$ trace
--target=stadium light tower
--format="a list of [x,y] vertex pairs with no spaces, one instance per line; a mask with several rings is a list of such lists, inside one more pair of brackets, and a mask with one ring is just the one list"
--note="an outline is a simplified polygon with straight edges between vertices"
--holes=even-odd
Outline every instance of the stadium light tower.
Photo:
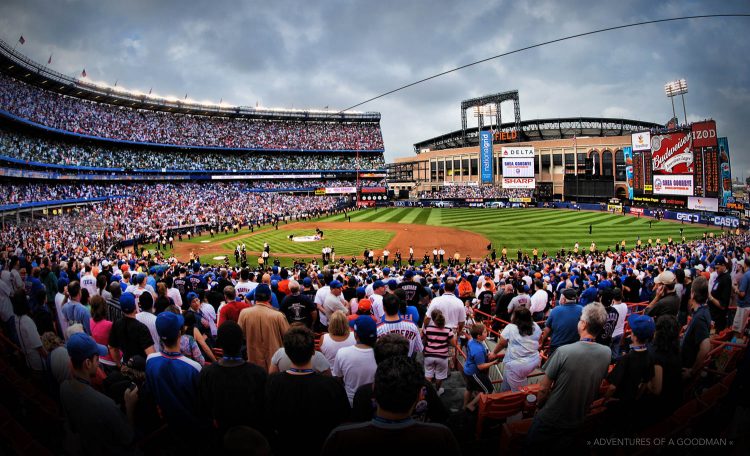
[[687,124],[687,120],[685,104],[684,96],[688,91],[688,87],[685,79],[681,79],[679,80],[670,82],[665,85],[665,92],[667,96],[671,99],[673,111],[673,117],[677,118],[676,117],[674,103],[674,96],[679,95],[681,96],[682,100],[684,116],[684,123]]

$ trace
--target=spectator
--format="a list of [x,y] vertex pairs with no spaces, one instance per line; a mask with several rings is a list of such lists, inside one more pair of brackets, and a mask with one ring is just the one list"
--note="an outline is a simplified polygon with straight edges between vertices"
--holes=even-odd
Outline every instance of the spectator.
[[223,350],[223,357],[216,363],[206,366],[201,370],[199,382],[199,397],[201,409],[201,415],[209,418],[214,422],[219,435],[223,435],[226,431],[234,426],[244,425],[257,429],[266,429],[264,405],[267,375],[263,369],[256,365],[244,361],[241,356],[243,337],[242,330],[236,322],[230,320],[219,326],[217,343]]
[[382,361],[378,366],[374,384],[374,395],[378,405],[373,420],[363,423],[338,427],[329,436],[322,451],[322,455],[349,455],[352,449],[364,441],[385,442],[398,442],[399,447],[398,452],[408,454],[456,454],[460,452],[456,441],[449,429],[442,425],[431,423],[419,423],[410,418],[420,397],[424,383],[423,370],[417,362],[404,356],[393,356]]
[[569,288],[564,290],[558,306],[551,310],[545,323],[545,327],[539,342],[539,346],[543,347],[546,340],[551,335],[549,354],[548,360],[553,355],[556,350],[562,346],[573,343],[580,337],[579,334],[578,323],[582,313],[583,309],[577,302],[577,295],[575,289]]
[[538,367],[540,362],[539,351],[539,341],[542,331],[532,319],[531,311],[524,308],[519,308],[513,313],[512,322],[503,329],[498,342],[493,350],[493,354],[498,354],[502,349],[507,348],[503,361],[503,382],[500,389],[501,392],[510,391],[517,391],[527,384],[527,376]]
[[275,454],[289,454],[318,453],[327,435],[333,428],[348,419],[350,408],[344,388],[333,378],[319,374],[312,368],[312,359],[314,352],[314,340],[312,332],[304,327],[296,327],[289,330],[284,336],[284,349],[292,364],[292,368],[271,375],[268,380],[266,400],[267,421],[271,431],[271,441]]
[[487,349],[483,343],[487,336],[487,328],[482,324],[477,323],[471,326],[470,331],[471,339],[468,343],[466,351],[466,363],[465,361],[463,372],[466,383],[466,389],[464,393],[464,408],[473,412],[479,397],[479,393],[491,393],[494,389],[488,374],[488,370],[499,362],[493,354],[489,354]]
[[354,332],[350,331],[347,317],[343,312],[337,311],[332,314],[329,323],[328,332],[322,335],[320,347],[321,351],[330,365],[334,366],[336,355],[341,348],[355,345],[357,342]]
[[681,344],[681,354],[683,373],[683,378],[690,378],[698,375],[711,347],[710,342],[711,314],[708,307],[709,296],[708,281],[701,276],[695,279],[691,288],[691,301],[690,301],[692,317],[683,336]]
[[402,320],[399,314],[400,299],[394,294],[384,297],[384,304],[385,316],[383,322],[377,325],[377,336],[382,337],[387,334],[394,333],[402,335],[409,343],[409,349],[408,356],[412,356],[416,353],[422,352],[423,346],[419,330],[414,322]]
[[[109,346],[109,340],[112,327],[112,322],[106,319],[107,313],[107,305],[104,299],[101,295],[96,295],[90,299],[92,316],[90,324],[93,339],[99,344],[106,347]],[[99,361],[104,368],[106,372],[113,371],[116,365],[108,352],[105,356],[100,356]]]
[[256,364],[268,371],[271,366],[271,360],[274,354],[282,344],[282,338],[289,328],[289,324],[283,314],[272,308],[271,303],[271,291],[269,286],[264,283],[255,288],[255,305],[240,312],[238,323],[243,330],[246,338],[247,352],[247,358],[249,362]]
[[541,408],[534,417],[534,421],[527,435],[527,452],[534,453],[552,446],[571,448],[576,429],[583,423],[586,411],[598,392],[601,383],[607,373],[611,355],[611,350],[594,341],[602,329],[607,317],[606,312],[600,303],[592,303],[584,308],[578,323],[580,341],[558,348],[543,368],[544,373],[537,399]]
[[723,331],[727,325],[727,319],[728,309],[733,291],[731,277],[728,271],[726,258],[722,255],[717,255],[713,262],[714,267],[717,273],[717,276],[713,283],[713,287],[710,292],[708,299],[710,314],[713,321],[717,333]]
[[333,366],[332,374],[343,382],[350,404],[352,403],[355,392],[360,386],[372,382],[377,367],[374,356],[373,347],[377,339],[377,328],[375,322],[367,316],[362,316],[353,322],[354,332],[357,344],[341,348],[337,352]]
[[34,375],[41,379],[45,369],[44,362],[48,354],[45,351],[34,320],[29,315],[30,311],[28,302],[24,290],[20,289],[15,292],[11,298],[14,316],[15,332],[18,344],[25,359],[26,365]]
[[657,422],[668,417],[679,407],[683,399],[683,391],[680,366],[679,335],[680,328],[676,319],[669,315],[663,315],[656,320],[656,328],[653,342],[649,347],[649,351],[654,367],[654,375],[647,386],[650,397],[647,408],[648,412],[645,424]]
[[300,290],[300,286],[298,282],[293,280],[288,280],[289,295],[284,298],[280,304],[280,311],[285,314],[290,325],[296,322],[300,322],[312,329],[314,323],[317,319],[317,308],[308,296],[301,294]]
[[678,313],[680,305],[680,299],[675,291],[676,279],[674,272],[667,270],[657,276],[653,283],[656,285],[655,295],[653,299],[646,308],[645,313],[655,319],[662,315],[668,314],[676,317]]
[[455,338],[453,333],[449,328],[445,327],[445,318],[439,309],[434,309],[432,313],[432,320],[430,325],[425,328],[424,333],[425,338],[424,359],[425,374],[427,381],[431,383],[434,378],[435,382],[435,388],[439,396],[445,392],[442,386],[443,381],[448,378],[449,370],[449,365],[448,361],[449,353],[449,347],[455,344]]
[[136,319],[136,306],[134,294],[126,292],[120,298],[120,305],[123,315],[121,319],[113,323],[109,340],[109,347],[111,358],[119,369],[122,363],[127,363],[135,356],[139,356],[145,359],[149,355],[155,353],[155,348],[153,340],[147,327]]
[[71,336],[67,344],[67,349],[72,367],[73,378],[63,381],[60,387],[60,398],[62,409],[72,431],[79,434],[82,454],[94,455],[99,454],[136,454],[133,426],[135,414],[135,407],[138,400],[138,388],[134,386],[126,390],[123,398],[127,417],[123,415],[118,405],[110,398],[94,389],[90,384],[97,373],[99,357],[107,355],[107,347],[98,344],[89,336],[84,333],[79,333]]

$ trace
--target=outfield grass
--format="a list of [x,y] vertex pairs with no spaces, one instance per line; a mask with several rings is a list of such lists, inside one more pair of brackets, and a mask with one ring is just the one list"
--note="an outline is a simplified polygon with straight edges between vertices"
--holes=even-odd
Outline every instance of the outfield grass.
[[225,243],[221,245],[228,250],[232,261],[235,247],[239,244],[245,243],[247,251],[262,251],[264,242],[269,242],[272,258],[275,253],[285,253],[305,255],[320,255],[323,247],[333,245],[337,259],[342,255],[348,257],[355,256],[361,256],[365,248],[376,249],[383,249],[395,235],[393,231],[375,230],[362,230],[328,229],[324,231],[325,237],[322,241],[308,242],[295,242],[288,239],[289,234],[297,236],[310,236],[315,235],[315,230],[311,229],[305,230],[297,230],[280,226],[280,230],[272,230],[239,240]]
[[[348,212],[352,222],[385,222],[406,224],[410,223],[452,227],[480,233],[490,239],[499,254],[504,245],[508,249],[509,255],[514,256],[518,247],[528,252],[536,246],[540,254],[545,250],[551,253],[563,247],[570,251],[578,241],[582,250],[587,251],[591,241],[595,242],[600,250],[612,249],[624,239],[628,249],[633,249],[639,236],[645,246],[650,237],[655,243],[658,237],[665,244],[670,235],[676,243],[680,241],[680,228],[684,229],[686,240],[701,238],[704,231],[717,232],[721,230],[698,225],[685,224],[619,215],[603,212],[583,212],[537,208],[493,209],[471,208],[389,208]],[[320,219],[326,222],[346,221],[343,215],[335,215]],[[589,236],[589,225],[592,225],[593,234]]]

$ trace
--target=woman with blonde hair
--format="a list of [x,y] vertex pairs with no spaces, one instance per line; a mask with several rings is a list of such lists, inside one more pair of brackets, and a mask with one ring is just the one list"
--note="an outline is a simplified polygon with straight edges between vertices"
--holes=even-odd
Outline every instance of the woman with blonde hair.
[[356,341],[353,332],[350,331],[349,326],[348,317],[340,310],[331,314],[328,327],[329,332],[323,335],[322,341],[320,346],[320,350],[325,356],[332,367],[338,350],[344,347],[355,345]]

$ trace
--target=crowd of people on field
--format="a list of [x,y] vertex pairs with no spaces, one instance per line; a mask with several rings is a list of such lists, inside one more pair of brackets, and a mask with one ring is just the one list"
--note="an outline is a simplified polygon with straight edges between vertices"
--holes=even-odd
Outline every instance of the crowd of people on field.
[[493,198],[499,199],[506,198],[532,198],[534,191],[533,189],[514,189],[504,188],[494,185],[447,185],[442,187],[437,191],[430,191],[420,192],[419,198],[424,199],[445,199],[478,198],[488,199]]
[[142,169],[193,170],[326,170],[383,169],[385,165],[383,153],[364,153],[358,156],[350,153],[345,155],[332,153],[296,153],[282,152],[272,153],[237,151],[189,150],[170,148],[136,148],[93,141],[54,139],[47,137],[27,135],[0,128],[0,161],[3,156],[28,162],[70,166],[77,166],[134,170]]
[[84,135],[129,141],[186,146],[286,150],[384,150],[383,141],[379,122],[306,121],[266,120],[182,114],[136,109],[90,101],[64,95],[24,83],[2,74],[0,78],[0,106],[11,114],[47,127]]
[[[535,414],[525,442],[530,453],[555,445],[571,446],[593,400],[601,399],[607,410],[608,436],[630,436],[668,417],[684,402],[684,388],[700,379],[712,334],[734,331],[735,340],[743,344],[750,302],[750,235],[736,232],[689,242],[648,246],[635,250],[543,253],[509,258],[505,253],[466,263],[412,262],[397,267],[342,258],[327,265],[298,261],[288,269],[275,262],[252,268],[179,261],[122,249],[69,248],[76,244],[86,246],[85,231],[70,230],[85,213],[38,220],[38,231],[14,228],[0,239],[0,315],[6,330],[23,349],[31,378],[52,377],[58,385],[63,410],[87,451],[131,451],[136,440],[166,422],[171,445],[178,450],[209,452],[213,445],[253,445],[284,454],[301,451],[328,454],[348,453],[354,441],[397,439],[401,447],[457,452],[456,437],[445,427],[449,414],[441,400],[445,380],[457,369],[465,379],[464,407],[468,414],[477,409],[478,394],[495,391],[489,371],[502,367],[501,391],[523,391],[530,374],[541,367]],[[154,205],[145,198],[100,211],[105,230],[134,218],[142,228],[171,222],[169,197],[181,192],[180,202],[201,198],[189,187],[171,193],[167,186],[153,189]],[[216,211],[206,214],[204,204],[190,216],[240,217],[253,207],[309,208],[312,199],[239,202],[234,198],[221,199],[227,188],[204,195],[203,203],[217,197]],[[738,391],[724,426],[729,435],[746,425],[747,391]],[[105,433],[97,422],[117,423]],[[486,343],[488,337],[497,340],[491,351]],[[317,346],[314,333],[324,333]]]

